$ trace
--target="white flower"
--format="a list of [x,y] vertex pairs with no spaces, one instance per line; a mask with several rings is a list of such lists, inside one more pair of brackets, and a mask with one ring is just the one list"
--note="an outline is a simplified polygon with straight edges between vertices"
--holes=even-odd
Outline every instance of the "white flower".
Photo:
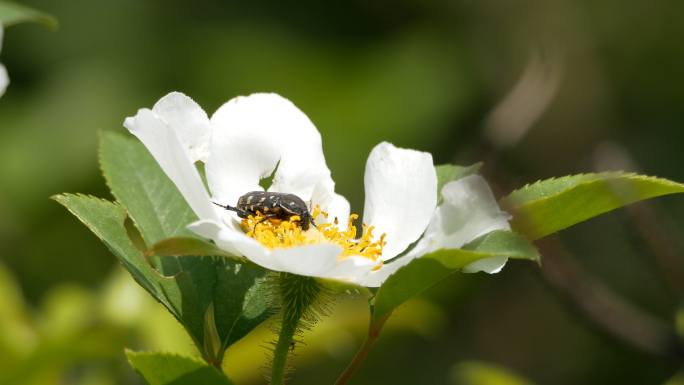
[[[9,80],[7,72],[5,67],[0,63],[0,98],[5,92],[6,88],[9,84]],[[2,23],[0,21],[0,53],[2,50],[2,46],[3,34],[4,32]]]
[[[216,206],[212,201],[235,206],[239,197],[249,192],[262,190],[258,181],[275,173],[268,191],[292,193],[329,213],[328,220],[320,214],[315,221],[318,227],[337,218],[344,224],[350,213],[349,201],[334,191],[335,186],[323,155],[320,135],[309,119],[289,101],[275,94],[255,94],[248,97],[238,97],[223,105],[211,118],[190,98],[180,93],[171,93],[160,100],[152,109],[141,109],[135,117],[126,119],[124,126],[142,141],[180,191],[200,220],[187,226],[190,230],[213,241],[223,249],[272,270],[317,277],[331,278],[353,282],[366,286],[379,286],[389,276],[412,259],[441,248],[458,248],[479,236],[498,229],[509,229],[507,214],[500,211],[488,186],[480,176],[472,176],[448,184],[442,189],[445,204],[437,208],[437,177],[430,154],[396,147],[383,142],[373,149],[367,161],[364,181],[366,199],[363,218],[376,235],[385,234],[383,253],[374,258],[325,240],[314,226],[305,233],[312,244],[283,248],[267,247],[245,233],[238,223],[236,214]],[[503,266],[506,258],[491,258],[470,264],[465,270],[496,272]],[[211,198],[194,165],[196,161],[204,162]],[[424,235],[412,250],[391,263],[386,264]]]

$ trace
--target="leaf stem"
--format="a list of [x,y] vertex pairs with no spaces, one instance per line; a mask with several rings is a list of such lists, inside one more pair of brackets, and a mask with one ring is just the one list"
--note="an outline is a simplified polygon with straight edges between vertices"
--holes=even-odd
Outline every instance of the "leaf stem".
[[383,326],[391,314],[391,313],[380,319],[371,320],[371,324],[369,327],[369,331],[365,341],[352,361],[335,383],[335,385],[344,385],[352,376],[367,356],[378,337]]

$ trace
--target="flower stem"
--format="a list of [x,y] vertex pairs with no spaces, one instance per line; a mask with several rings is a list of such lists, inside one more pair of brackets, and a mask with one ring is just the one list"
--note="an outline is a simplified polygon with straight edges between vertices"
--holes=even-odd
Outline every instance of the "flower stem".
[[335,385],[344,385],[352,376],[367,356],[378,337],[381,330],[390,315],[390,314],[378,320],[372,320],[367,337],[357,354],[349,365],[336,382]]
[[274,354],[271,375],[271,385],[279,385],[285,383],[285,374],[287,367],[293,337],[297,329],[298,320],[294,320],[294,322],[283,322],[276,346],[274,350]]
[[280,273],[277,281],[277,289],[280,299],[280,314],[281,322],[276,331],[278,335],[278,341],[274,342],[273,357],[270,380],[270,385],[280,385],[285,383],[288,366],[295,341],[293,337],[300,334],[303,329],[309,329],[318,319],[319,314],[323,314],[326,306],[321,303],[325,293],[314,279],[287,273]]

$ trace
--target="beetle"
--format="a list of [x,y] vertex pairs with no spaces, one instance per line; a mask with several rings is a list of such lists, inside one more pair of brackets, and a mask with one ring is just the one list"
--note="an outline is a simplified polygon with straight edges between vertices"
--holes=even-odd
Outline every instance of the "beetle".
[[255,215],[259,213],[265,216],[256,224],[272,218],[283,220],[288,220],[295,215],[300,217],[300,225],[303,230],[307,230],[311,224],[315,224],[307,206],[305,202],[296,195],[287,193],[256,191],[252,191],[241,196],[238,200],[237,207],[212,202],[218,206],[228,210],[236,212],[240,218],[247,218],[251,215]]

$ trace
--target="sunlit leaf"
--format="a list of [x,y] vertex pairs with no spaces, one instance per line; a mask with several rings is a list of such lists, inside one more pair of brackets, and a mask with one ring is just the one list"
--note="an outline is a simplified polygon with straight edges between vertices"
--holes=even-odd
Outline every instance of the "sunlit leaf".
[[684,185],[664,179],[618,172],[595,174],[585,174],[541,181],[513,192],[499,202],[502,209],[513,215],[511,222],[512,229],[531,240],[537,239],[598,215],[634,202],[658,196],[684,192]]
[[215,367],[211,366],[204,362],[193,357],[171,353],[155,352],[138,352],[126,351],[126,354],[131,364],[146,385],[195,385],[199,384],[214,385],[231,385],[235,383],[223,374]]
[[0,1],[0,22],[6,27],[25,22],[36,22],[54,30],[58,28],[58,22],[56,18],[48,14],[14,2],[6,1]]

